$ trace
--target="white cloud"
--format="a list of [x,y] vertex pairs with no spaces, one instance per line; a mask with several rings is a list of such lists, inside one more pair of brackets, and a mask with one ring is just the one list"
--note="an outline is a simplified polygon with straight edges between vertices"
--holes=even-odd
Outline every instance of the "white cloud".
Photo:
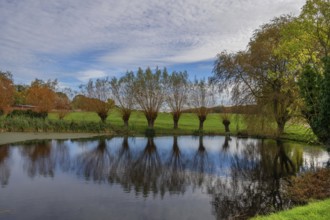
[[86,82],[90,79],[103,78],[107,76],[107,73],[103,71],[99,70],[89,70],[85,71],[77,73],[77,78],[82,82]]
[[[55,0],[51,1],[37,0],[9,0],[0,2],[0,69],[11,70],[16,78],[32,80],[32,71],[42,78],[57,78],[66,77],[65,72],[82,72],[75,77],[83,81],[92,75],[101,77],[108,74],[105,70],[123,71],[147,66],[168,65],[179,63],[187,63],[212,59],[222,50],[234,51],[244,49],[254,29],[267,22],[275,16],[287,13],[298,14],[305,0],[205,0],[201,1],[183,0],[167,0],[159,1],[141,0],[137,1],[123,0],[119,1],[111,0]],[[80,53],[84,55],[79,56],[80,61],[87,65],[75,70],[66,70],[64,63],[73,63],[78,61],[64,58]],[[92,59],[85,60],[84,53],[102,50],[102,54],[93,55]],[[61,61],[52,63],[49,57],[53,56]],[[42,75],[44,68],[49,75]],[[90,69],[102,69],[97,71]]]

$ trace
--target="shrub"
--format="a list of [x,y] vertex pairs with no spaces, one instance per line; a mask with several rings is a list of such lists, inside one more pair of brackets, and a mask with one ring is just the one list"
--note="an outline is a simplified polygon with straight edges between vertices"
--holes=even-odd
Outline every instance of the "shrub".
[[10,118],[14,117],[21,116],[33,118],[40,118],[45,119],[48,115],[48,113],[46,112],[37,112],[30,110],[13,110],[12,112],[7,115],[7,117],[12,117]]
[[292,182],[288,187],[288,191],[289,195],[294,202],[299,203],[305,203],[311,200],[318,200],[328,198],[330,197],[330,169],[326,168],[317,170],[316,172],[309,172],[297,177],[292,177]]

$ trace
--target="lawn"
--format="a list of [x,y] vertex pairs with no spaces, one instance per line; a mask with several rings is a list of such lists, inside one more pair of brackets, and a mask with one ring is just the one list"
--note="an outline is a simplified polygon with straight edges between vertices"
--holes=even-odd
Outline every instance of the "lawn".
[[[167,113],[159,113],[157,118],[155,122],[155,129],[158,133],[162,134],[173,133],[186,134],[184,133],[190,134],[198,130],[199,123],[198,119],[196,115],[191,113],[184,113],[181,117],[179,123],[179,128],[176,132],[173,128],[173,122],[171,114]],[[204,132],[210,134],[215,133],[213,134],[225,133],[224,127],[221,121],[220,114],[213,113],[208,115],[206,120],[204,124]],[[131,116],[129,122],[129,129],[137,131],[144,131],[147,127],[147,122],[145,117],[142,112],[134,111]],[[71,112],[63,119],[69,121],[85,121],[96,122],[100,121],[100,119],[95,112]],[[115,128],[119,129],[124,128],[120,113],[117,111],[112,111],[107,118],[107,122],[111,124]],[[239,129],[244,129],[245,127],[241,120],[237,120],[234,114],[231,118],[230,130],[234,133],[236,133],[236,129],[237,121],[239,124]],[[56,113],[49,113],[49,119],[54,120],[59,119]]]
[[321,220],[329,220],[330,218],[330,199],[325,200],[317,202],[313,202],[305,206],[296,207],[290,210],[278,212],[279,213],[272,214],[268,216],[258,216],[252,219],[255,220],[310,220],[314,219]]

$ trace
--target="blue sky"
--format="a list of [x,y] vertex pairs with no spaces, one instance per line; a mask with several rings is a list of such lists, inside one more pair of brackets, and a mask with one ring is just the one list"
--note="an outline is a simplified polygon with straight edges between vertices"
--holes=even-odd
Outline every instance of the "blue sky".
[[0,69],[4,71],[11,71],[14,76],[15,83],[29,83],[36,78],[45,80],[50,79],[59,79],[61,86],[76,87],[91,78],[119,76],[129,70],[135,71],[139,67],[167,67],[169,71],[180,71],[187,70],[192,79],[211,76],[216,54],[224,50],[232,52],[240,50],[244,50],[254,30],[274,17],[286,14],[298,15],[305,1],[301,0],[153,0],[22,0],[0,0]]

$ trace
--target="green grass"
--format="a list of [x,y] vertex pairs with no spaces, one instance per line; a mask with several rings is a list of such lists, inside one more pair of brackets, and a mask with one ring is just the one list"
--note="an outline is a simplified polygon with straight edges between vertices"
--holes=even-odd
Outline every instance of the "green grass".
[[321,220],[329,220],[330,218],[330,199],[328,199],[323,201],[317,202],[313,202],[305,206],[297,207],[294,208],[290,210],[278,212],[279,213],[272,214],[268,216],[258,216],[252,219],[255,220],[310,220],[314,219]]
[[[100,122],[100,119],[95,112],[72,112],[66,115],[63,121],[59,120],[57,113],[49,113],[47,121],[37,120],[30,120],[23,118],[14,119],[6,122],[4,116],[0,117],[0,131],[27,131],[80,132],[104,132],[121,135],[143,135],[147,128],[147,122],[143,113],[138,111],[133,111],[129,121],[129,125],[128,129],[124,127],[120,112],[116,110],[112,110],[108,116],[106,126]],[[183,135],[200,134],[199,128],[199,122],[197,116],[191,113],[183,113],[179,122],[179,129],[173,129],[173,124],[172,115],[168,113],[159,113],[154,126],[156,135]],[[311,143],[316,142],[316,138],[309,128],[304,125],[300,122],[288,122],[284,133],[280,138]],[[256,131],[252,129],[248,129],[241,115],[232,114],[230,117],[230,130],[233,135],[239,133],[246,133],[250,136],[259,137],[266,137],[271,138],[275,136],[274,133],[268,133],[264,130],[260,131]],[[212,113],[207,116],[202,133],[208,135],[219,135],[226,134],[222,122],[221,115],[217,113]],[[272,124],[274,131],[276,125]]]
[[[173,129],[173,122],[171,114],[167,113],[159,113],[155,123],[155,130],[157,135],[172,135],[197,134],[198,132],[199,121],[196,115],[191,113],[183,113],[179,122],[179,129]],[[129,122],[129,127],[127,130],[123,125],[120,113],[113,109],[108,116],[107,121],[117,133],[138,134],[143,134],[147,128],[147,122],[143,112],[134,111],[131,116]],[[315,142],[316,138],[309,128],[296,122],[287,123],[285,131],[282,137],[284,139],[306,142]],[[225,134],[224,128],[220,114],[216,113],[213,113],[208,115],[204,125],[203,133],[211,135],[221,134]],[[96,113],[92,112],[71,112],[63,119],[66,121],[72,121],[79,122],[83,121],[88,122],[99,122],[100,120]],[[241,115],[232,114],[230,117],[231,122],[230,127],[231,134],[237,134],[237,132],[247,132],[247,127]],[[50,113],[48,117],[51,120],[58,120],[58,117],[56,113]],[[254,136],[261,136],[272,137],[272,135],[253,133],[252,134],[250,129],[249,135]]]
[[[184,113],[181,117],[179,123],[179,129],[175,130],[173,128],[173,122],[171,114],[167,113],[159,113],[154,125],[157,134],[191,134],[197,132],[199,124],[198,118],[195,114],[189,113]],[[209,114],[204,124],[204,132],[208,134],[220,134],[225,133],[224,127],[221,120],[220,114]],[[139,133],[144,132],[147,127],[147,122],[145,117],[143,113],[141,112],[134,111],[131,116],[129,122],[129,130],[138,132]],[[70,112],[63,120],[70,121],[85,121],[96,122],[100,121],[100,120],[96,113],[90,112]],[[120,113],[117,111],[112,111],[107,118],[107,122],[111,124],[115,129],[125,129],[121,117]],[[241,120],[236,120],[237,116],[236,118],[233,114],[231,121],[230,128],[233,133],[236,133],[236,127],[237,121],[240,129],[245,128],[245,127]],[[57,120],[58,118],[57,113],[49,113],[49,120]]]

